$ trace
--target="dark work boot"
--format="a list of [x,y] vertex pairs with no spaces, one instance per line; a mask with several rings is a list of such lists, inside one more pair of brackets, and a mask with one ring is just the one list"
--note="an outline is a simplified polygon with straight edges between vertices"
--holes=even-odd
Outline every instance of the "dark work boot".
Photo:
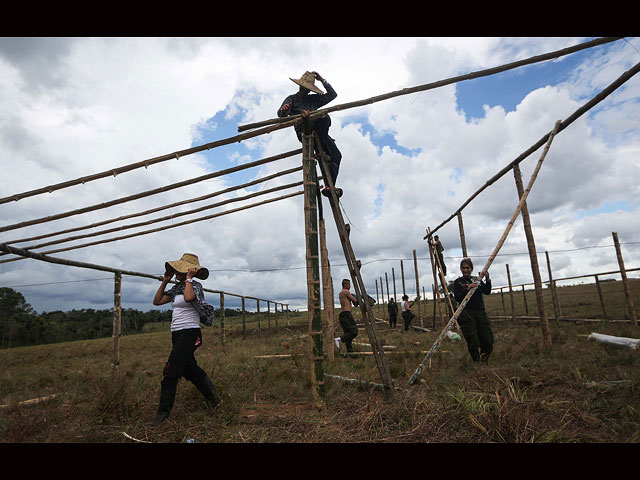
[[156,426],[168,418],[174,403],[175,397],[175,390],[172,391],[164,386],[163,386],[158,409],[157,413],[155,417],[150,424],[150,426]]
[[216,390],[214,385],[211,379],[206,375],[201,381],[194,383],[196,387],[202,394],[205,398],[205,403],[208,410],[212,412],[221,402],[222,400],[220,396]]

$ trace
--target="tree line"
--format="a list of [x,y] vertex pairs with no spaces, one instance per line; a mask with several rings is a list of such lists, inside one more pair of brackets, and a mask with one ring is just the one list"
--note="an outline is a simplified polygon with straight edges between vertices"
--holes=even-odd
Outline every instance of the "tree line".
[[[0,348],[5,348],[109,337],[113,335],[113,309],[96,310],[92,308],[67,311],[36,312],[21,293],[7,287],[0,287]],[[121,331],[123,335],[142,332],[145,324],[154,323],[171,324],[171,310],[150,310],[145,312],[130,308],[123,308],[121,318]],[[225,309],[225,318],[241,315],[240,310]],[[216,318],[221,313],[216,309]]]

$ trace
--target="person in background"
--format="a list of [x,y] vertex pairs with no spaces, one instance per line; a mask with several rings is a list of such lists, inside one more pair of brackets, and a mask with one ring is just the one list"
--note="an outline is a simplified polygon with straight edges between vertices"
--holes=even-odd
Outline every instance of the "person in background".
[[462,275],[454,281],[453,288],[454,297],[458,303],[462,302],[471,288],[478,286],[460,314],[458,320],[459,325],[467,344],[468,350],[474,362],[488,363],[489,355],[493,352],[494,338],[490,324],[490,320],[485,309],[483,295],[489,295],[491,291],[491,282],[488,271],[480,272],[484,280],[480,282],[471,276],[473,269],[473,264],[470,258],[464,258],[459,265]]
[[407,294],[402,297],[403,302],[402,303],[402,314],[404,326],[404,330],[407,331],[409,330],[411,323],[415,315],[410,309],[413,305],[413,303],[409,304],[409,298]]
[[[298,114],[305,116],[327,104],[336,98],[337,94],[331,85],[316,71],[311,72],[307,71],[298,79],[289,78],[295,83],[299,85],[299,91],[286,97],[277,113],[278,118]],[[331,118],[327,115],[312,121],[312,128],[320,139],[321,147],[325,154],[329,156],[329,172],[335,188],[342,155],[336,144],[334,139],[329,136],[329,128],[331,124]],[[296,134],[299,140],[302,141],[302,123],[298,123],[295,127]],[[314,84],[316,79],[320,81],[326,89],[326,94]],[[328,198],[330,189],[325,181],[325,186],[321,193]],[[336,188],[336,196],[341,197],[342,189]]]
[[397,324],[397,318],[398,308],[397,303],[396,303],[394,298],[391,298],[388,303],[388,305],[389,321],[390,327],[395,328]]
[[[185,253],[180,260],[165,262],[165,271],[161,284],[153,299],[153,305],[161,305],[171,302],[173,307],[171,325],[172,349],[164,368],[161,384],[161,392],[158,411],[150,426],[156,426],[168,418],[174,404],[179,378],[183,377],[192,382],[204,397],[206,405],[211,411],[222,401],[207,373],[197,365],[194,353],[202,344],[201,322],[208,326],[212,326],[214,307],[206,303],[202,286],[194,277],[204,280],[210,275],[208,269],[200,266],[197,255]],[[166,290],[167,285],[174,275],[179,283]]]

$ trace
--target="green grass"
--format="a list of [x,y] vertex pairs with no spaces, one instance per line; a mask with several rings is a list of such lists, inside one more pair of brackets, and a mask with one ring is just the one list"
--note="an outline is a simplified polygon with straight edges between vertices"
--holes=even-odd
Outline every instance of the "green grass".
[[[1,350],[0,403],[11,405],[0,410],[0,442],[51,443],[133,443],[123,432],[141,441],[165,443],[197,438],[200,442],[254,443],[385,442],[496,442],[519,443],[533,442],[592,443],[640,441],[640,351],[615,350],[585,339],[592,332],[640,339],[640,330],[629,323],[609,322],[587,323],[561,322],[559,328],[550,317],[554,344],[544,347],[540,326],[534,322],[494,321],[493,326],[496,342],[489,366],[477,366],[470,361],[465,342],[444,341],[415,385],[406,384],[439,333],[439,329],[428,332],[392,330],[384,323],[377,323],[379,339],[405,353],[385,354],[397,390],[393,397],[325,377],[326,394],[324,408],[314,409],[312,404],[307,315],[291,313],[289,326],[282,320],[268,328],[264,321],[259,335],[252,324],[245,339],[238,320],[226,321],[224,345],[218,325],[203,329],[203,344],[196,353],[199,364],[209,373],[224,400],[212,415],[205,409],[201,396],[191,384],[181,379],[174,409],[169,419],[155,429],[148,426],[156,411],[162,370],[171,347],[169,328],[120,338],[120,367],[111,369],[112,338]],[[371,354],[353,358],[337,356],[335,362],[324,361],[324,373],[381,383],[380,376]],[[57,394],[55,399],[28,406],[18,406],[16,402]],[[293,354],[289,357],[256,359],[255,355]],[[356,342],[369,343],[366,331],[362,328]],[[597,312],[587,312],[589,319]]]

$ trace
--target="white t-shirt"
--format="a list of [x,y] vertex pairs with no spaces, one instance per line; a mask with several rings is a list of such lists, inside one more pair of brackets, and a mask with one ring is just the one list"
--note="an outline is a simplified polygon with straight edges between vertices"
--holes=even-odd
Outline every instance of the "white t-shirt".
[[175,331],[183,329],[200,328],[200,316],[191,303],[184,300],[184,295],[180,294],[175,296],[172,305],[173,309],[172,312],[171,331]]

